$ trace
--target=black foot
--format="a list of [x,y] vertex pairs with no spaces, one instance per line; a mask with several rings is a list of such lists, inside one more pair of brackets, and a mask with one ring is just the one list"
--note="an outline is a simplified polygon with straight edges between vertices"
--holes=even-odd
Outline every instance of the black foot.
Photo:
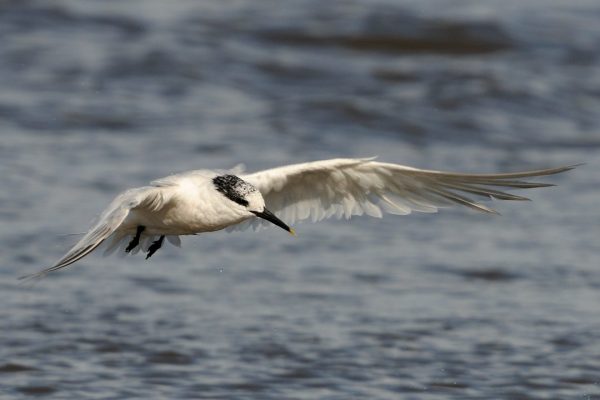
[[160,238],[153,242],[149,248],[147,254],[146,259],[150,258],[157,250],[161,248],[163,241],[165,237],[163,234]]
[[139,245],[140,238],[142,233],[145,229],[145,227],[141,225],[137,227],[136,235],[134,237],[130,242],[125,250],[128,253],[132,250],[137,246]]

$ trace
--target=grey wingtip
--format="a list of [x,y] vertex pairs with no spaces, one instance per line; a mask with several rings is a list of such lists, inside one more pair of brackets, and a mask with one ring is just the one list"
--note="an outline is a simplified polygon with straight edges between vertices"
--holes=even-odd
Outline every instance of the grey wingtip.
[[566,166],[554,168],[555,169],[551,169],[551,174],[556,174],[573,170],[577,168],[585,165],[585,163],[579,163],[575,164],[567,165]]
[[47,273],[48,272],[41,272],[33,273],[21,276],[17,278],[19,285],[24,285],[37,283],[37,282],[46,277]]
[[564,172],[569,171],[574,169],[585,165],[585,163],[578,163],[576,164],[568,165],[561,168],[561,170],[557,172]]
[[477,211],[483,212],[487,214],[496,215],[501,215],[498,211],[492,208],[486,206],[479,203],[473,203],[469,206]]

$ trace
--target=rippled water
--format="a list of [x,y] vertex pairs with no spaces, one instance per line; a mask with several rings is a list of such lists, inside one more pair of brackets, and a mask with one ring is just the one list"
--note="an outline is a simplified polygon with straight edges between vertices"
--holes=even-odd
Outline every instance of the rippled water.
[[[0,2],[0,242],[0,398],[39,396],[50,398],[365,399],[600,399],[599,189],[600,147],[600,5],[595,1],[323,1],[199,2],[35,1]],[[466,210],[448,210],[439,214],[301,224],[294,240],[279,230],[199,236],[185,239],[182,251],[167,247],[151,259],[92,256],[31,288],[17,285],[16,277],[49,265],[75,240],[66,234],[81,232],[118,191],[180,170],[231,167],[240,162],[254,169],[321,158],[375,155],[387,161],[429,168],[474,171],[516,170],[585,162],[578,170],[551,179],[560,186],[528,193],[533,203],[495,204],[504,217],[481,216]]]

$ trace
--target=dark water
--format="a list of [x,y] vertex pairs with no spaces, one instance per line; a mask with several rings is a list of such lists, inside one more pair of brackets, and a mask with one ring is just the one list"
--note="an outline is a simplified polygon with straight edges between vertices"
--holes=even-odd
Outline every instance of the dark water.
[[[34,1],[0,1],[0,366],[0,398],[115,399],[125,398],[292,399],[600,399],[600,216],[597,205],[600,194],[600,4],[596,1],[296,1],[292,2]],[[277,230],[187,237],[182,250],[167,247],[146,263],[141,256],[124,258],[92,256],[31,288],[17,285],[16,276],[48,266],[75,240],[66,234],[80,232],[118,191],[176,171],[200,168],[227,168],[241,162],[254,169],[321,158],[373,155],[389,161],[430,168],[472,171],[517,170],[583,162],[587,165],[552,180],[560,186],[531,192],[533,203],[495,204],[504,216],[497,218],[456,209],[438,214],[298,225],[295,240]]]

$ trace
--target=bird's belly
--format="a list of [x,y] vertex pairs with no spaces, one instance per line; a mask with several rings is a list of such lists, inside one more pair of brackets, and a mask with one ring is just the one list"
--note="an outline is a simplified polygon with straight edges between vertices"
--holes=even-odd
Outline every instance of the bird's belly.
[[128,217],[123,227],[134,232],[137,227],[141,225],[145,227],[148,234],[161,235],[187,235],[205,232],[217,231],[225,228],[231,225],[242,222],[249,217],[243,216],[202,212],[203,211],[195,212],[183,211],[172,208],[173,209],[156,212],[150,212],[133,210]]

